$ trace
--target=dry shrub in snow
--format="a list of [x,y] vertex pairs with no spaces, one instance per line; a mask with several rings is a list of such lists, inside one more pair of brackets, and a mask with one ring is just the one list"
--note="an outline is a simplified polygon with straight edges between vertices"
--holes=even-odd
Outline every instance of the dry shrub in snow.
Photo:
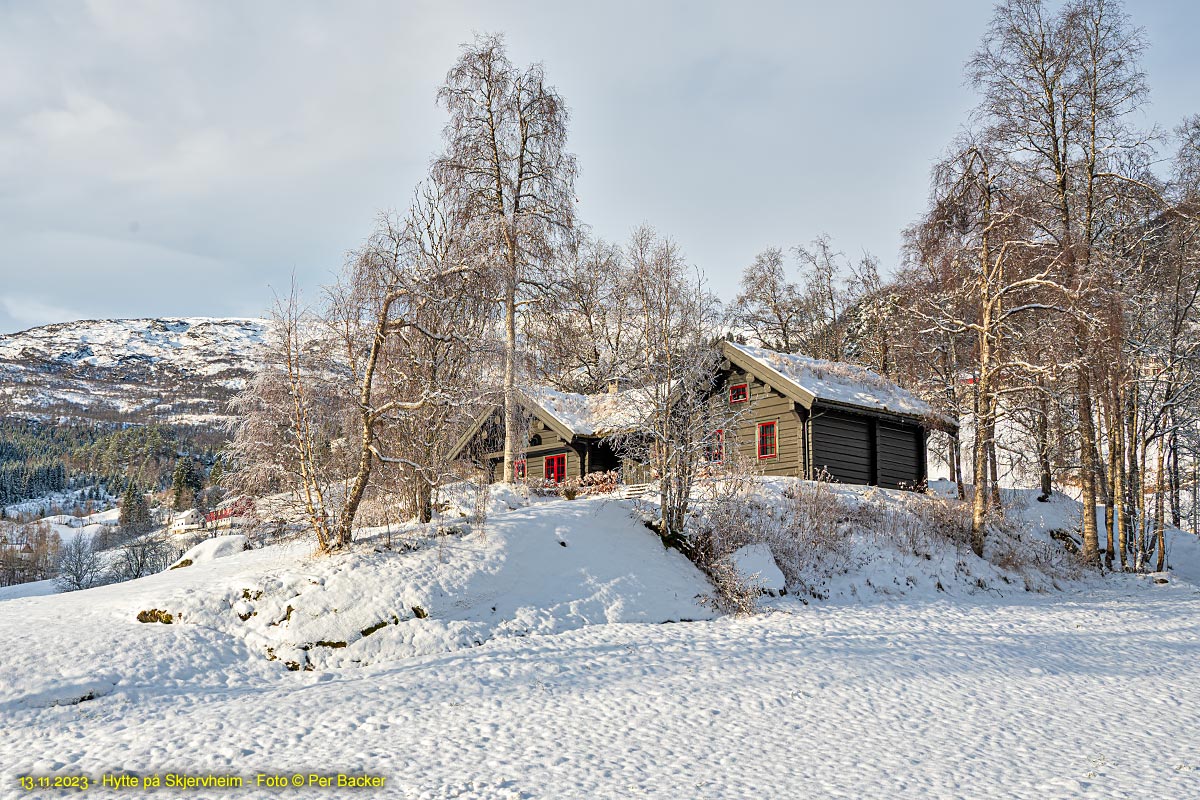
[[860,529],[880,544],[892,544],[903,552],[923,556],[948,543],[958,547],[969,546],[971,525],[970,507],[963,503],[929,495],[912,495],[899,500],[893,495],[886,495],[877,490],[867,491],[861,502],[848,512],[848,518]]
[[763,593],[760,585],[737,570],[729,555],[710,561],[698,563],[706,574],[713,586],[715,592],[710,596],[701,598],[701,603],[712,608],[721,613],[743,616],[755,614],[758,610],[758,599]]
[[821,572],[843,568],[850,556],[849,540],[839,528],[847,513],[827,482],[798,482],[779,495],[772,496],[752,491],[756,483],[740,478],[732,478],[710,489],[711,496],[702,503],[700,512],[695,516],[689,543],[690,557],[708,573],[723,602],[736,604],[738,592],[759,594],[758,588],[744,586],[745,580],[733,581],[728,573],[737,574],[730,561],[732,554],[745,545],[767,544],[789,587],[807,587],[807,574],[815,569]]
[[529,478],[523,482],[531,494],[546,497],[560,497],[570,500],[583,496],[603,495],[616,493],[621,487],[620,474],[616,471],[588,473],[582,477],[571,477],[559,482],[550,482],[540,478]]
[[620,474],[616,469],[604,472],[589,473],[580,480],[580,492],[586,496],[616,493],[620,487]]
[[[927,574],[940,590],[947,563],[954,578],[985,589],[992,578],[1030,590],[1056,589],[1058,580],[1076,578],[1079,569],[1070,555],[1034,534],[1000,519],[989,529],[985,559],[990,564],[981,564],[970,551],[971,509],[965,502],[935,496],[862,487],[846,487],[824,481],[793,481],[780,488],[780,482],[737,479],[711,485],[692,520],[687,554],[710,575],[723,610],[735,608],[749,588],[739,584],[729,559],[736,550],[750,544],[767,544],[791,591],[825,599],[830,579],[883,560],[908,565],[930,563],[909,576]],[[908,586],[916,585],[917,577],[907,577]]]
[[1027,532],[1023,532],[1006,519],[1001,518],[990,523],[985,549],[985,556],[1000,568],[1020,574],[1025,580],[1026,588],[1031,591],[1043,591],[1051,588],[1058,589],[1058,580],[1076,580],[1083,576],[1083,569],[1086,564],[1078,552],[1070,552],[1055,542],[1039,539]]
[[[970,549],[971,523],[971,506],[967,503],[933,495],[910,495],[898,503],[894,495],[887,499],[881,492],[871,492],[856,511],[855,518],[863,532],[874,536],[880,544],[891,544],[902,552],[928,558],[948,544],[962,551]],[[1026,590],[1039,590],[1055,587],[1058,579],[1070,580],[1080,577],[1079,559],[1052,542],[1040,539],[1011,520],[996,515],[989,523],[985,540],[984,559],[1001,570],[1023,577]]]

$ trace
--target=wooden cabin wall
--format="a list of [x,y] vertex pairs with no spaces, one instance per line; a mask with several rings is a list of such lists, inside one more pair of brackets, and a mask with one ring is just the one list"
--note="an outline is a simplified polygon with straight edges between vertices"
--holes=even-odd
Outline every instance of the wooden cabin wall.
[[[760,474],[771,476],[799,477],[804,475],[804,458],[802,417],[795,402],[752,376],[734,368],[729,374],[720,393],[714,397],[714,402],[724,403],[730,412],[737,414],[733,433],[727,430],[725,441],[727,460],[734,455],[742,463],[749,464],[752,470]],[[757,429],[758,423],[776,421],[777,456],[773,459],[758,459]],[[749,399],[747,403],[729,404],[729,387],[741,383],[749,383]]]
[[582,461],[578,452],[570,448],[541,448],[536,454],[532,451],[526,454],[526,463],[527,469],[526,474],[528,479],[544,479],[545,457],[552,455],[565,454],[566,478],[577,478],[582,476]]
[[[544,478],[545,458],[551,455],[566,454],[566,477],[582,477],[583,461],[575,447],[534,416],[529,425],[530,442],[525,449],[526,476],[531,479],[540,479]],[[488,463],[498,463],[503,461],[503,450],[497,450],[487,454]],[[497,478],[498,471],[493,469],[493,479]],[[534,437],[538,437],[539,443],[533,444]]]
[[919,426],[879,422],[877,430],[878,454],[878,485],[887,488],[912,488],[923,483],[925,476],[925,433]]
[[814,476],[824,468],[836,482],[852,484],[878,485],[887,488],[915,488],[925,481],[925,434],[920,426],[870,415],[817,409],[811,417],[810,434],[812,441]]
[[842,483],[859,484],[875,484],[875,462],[871,420],[862,416],[824,411],[817,411],[812,415],[811,432],[813,443],[813,478],[817,477],[822,470],[828,472],[832,479]]

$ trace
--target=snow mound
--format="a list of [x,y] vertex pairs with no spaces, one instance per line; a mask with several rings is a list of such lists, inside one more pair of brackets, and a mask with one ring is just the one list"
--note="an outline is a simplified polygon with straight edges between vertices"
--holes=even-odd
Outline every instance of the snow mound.
[[551,634],[595,624],[638,622],[652,623],[712,616],[696,600],[709,588],[703,575],[680,554],[667,550],[619,504],[581,500],[544,503],[502,514],[480,528],[461,523],[415,528],[400,537],[400,550],[375,549],[319,560],[205,593],[164,597],[160,604],[188,625],[202,625],[242,639],[251,649],[296,668],[336,668],[377,663],[476,646],[495,638]]
[[311,543],[293,543],[240,551],[233,536],[210,540],[191,552],[194,564],[133,581],[63,594],[5,600],[0,615],[0,634],[7,646],[0,664],[0,709],[69,701],[78,688],[76,679],[56,678],[47,686],[32,680],[38,675],[73,676],[83,663],[117,676],[116,693],[196,691],[276,679],[289,668],[304,670],[371,665],[474,647],[492,641],[550,634],[609,623],[652,623],[713,617],[696,599],[711,590],[704,575],[680,554],[668,550],[619,503],[598,500],[550,501],[496,515],[481,526],[462,521],[392,531],[394,548],[387,550],[382,532],[366,531],[354,552],[328,557],[313,556]]
[[240,534],[232,534],[210,538],[196,545],[184,553],[171,568],[178,568],[186,562],[188,566],[231,556],[246,550],[247,536]]
[[0,601],[22,598],[50,595],[57,593],[59,590],[54,580],[49,579],[16,584],[0,587]]
[[777,565],[767,544],[752,544],[743,546],[734,552],[731,557],[734,567],[746,582],[772,593],[778,593],[786,589],[785,577]]
[[56,706],[76,705],[112,693],[119,680],[119,675],[104,672],[97,674],[78,673],[54,675],[41,674],[30,676],[23,693],[5,702],[0,702],[0,710],[11,710],[45,708]]
[[439,501],[444,509],[443,516],[451,518],[456,517],[463,518],[472,517],[480,511],[488,518],[520,509],[529,505],[530,497],[527,488],[519,484],[508,484],[500,483],[485,485],[481,509],[479,505],[479,486],[468,482],[458,482],[442,487],[439,491]]

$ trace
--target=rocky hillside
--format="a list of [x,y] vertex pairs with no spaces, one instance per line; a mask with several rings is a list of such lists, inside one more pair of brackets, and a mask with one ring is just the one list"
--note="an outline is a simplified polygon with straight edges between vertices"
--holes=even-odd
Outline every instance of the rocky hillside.
[[162,318],[154,319],[86,320],[49,325],[0,336],[0,414],[40,418],[70,417],[97,421],[213,425],[225,418],[225,405],[230,396],[244,385],[261,357],[267,321],[247,318]]

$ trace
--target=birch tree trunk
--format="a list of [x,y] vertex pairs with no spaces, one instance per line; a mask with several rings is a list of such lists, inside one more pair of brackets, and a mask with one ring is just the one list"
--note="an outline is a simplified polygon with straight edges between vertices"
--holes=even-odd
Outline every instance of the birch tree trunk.
[[1049,500],[1053,492],[1052,477],[1052,470],[1050,460],[1049,425],[1049,402],[1044,378],[1039,375],[1037,379],[1038,391],[1038,417],[1036,423],[1036,442],[1040,481],[1040,493],[1038,501],[1045,502]]
[[[1113,461],[1112,473],[1114,506],[1114,521],[1117,532],[1117,544],[1122,572],[1127,569],[1128,535],[1128,519],[1126,507],[1125,447],[1124,427],[1119,417],[1114,417],[1114,441],[1111,446]],[[1120,408],[1123,404],[1119,402],[1116,407]],[[1117,393],[1118,401],[1121,394]]]
[[506,290],[505,303],[505,356],[504,363],[503,396],[505,429],[503,459],[503,483],[512,483],[515,479],[515,462],[520,452],[524,449],[523,444],[519,439],[522,429],[519,418],[520,412],[516,388],[517,337],[515,287],[511,286]]
[[1165,560],[1165,443],[1161,437],[1158,441],[1157,456],[1157,472],[1154,521],[1156,534],[1157,556],[1156,571],[1160,572],[1164,570]]
[[1099,543],[1096,519],[1096,498],[1095,429],[1093,413],[1093,401],[1089,379],[1086,369],[1081,367],[1077,374],[1077,396],[1079,404],[1080,448],[1080,471],[1082,514],[1082,536],[1083,542],[1082,557],[1085,562],[1099,565]]

